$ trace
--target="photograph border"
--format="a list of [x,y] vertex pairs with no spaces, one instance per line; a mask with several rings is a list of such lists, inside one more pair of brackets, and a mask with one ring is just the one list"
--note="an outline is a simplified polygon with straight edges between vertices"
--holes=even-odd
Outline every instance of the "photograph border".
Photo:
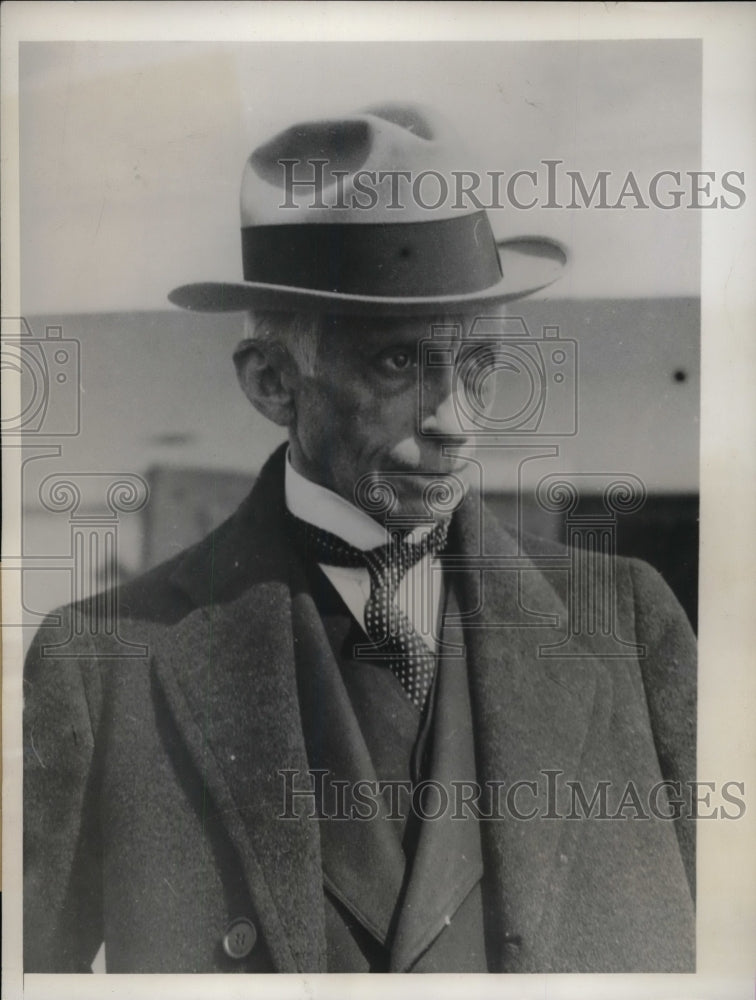
[[[506,4],[366,3],[357,7],[331,3],[197,3],[190,6],[168,3],[9,3],[2,5],[2,316],[20,316],[18,124],[18,43],[30,40],[141,39],[298,40],[419,39],[426,40],[524,39],[697,38],[703,39],[703,170],[745,172],[746,202],[739,212],[702,212],[702,318],[700,618],[699,637],[699,780],[745,782],[746,814],[736,823],[698,822],[697,974],[693,975],[474,976],[424,976],[390,985],[418,996],[465,995],[473,988],[479,997],[666,997],[737,998],[753,995],[753,942],[756,938],[756,752],[752,715],[756,686],[752,665],[755,634],[756,466],[752,444],[756,437],[756,302],[752,277],[756,272],[754,209],[756,202],[756,70],[751,50],[756,24],[754,3],[613,4]],[[104,982],[98,976],[23,976],[21,969],[21,637],[18,629],[3,630],[3,997],[101,997]],[[225,976],[142,976],[107,976],[106,990],[113,997],[148,997],[158,989],[165,997],[280,996],[353,996],[355,976],[249,976],[245,982]],[[18,454],[3,449],[4,495],[18,496]],[[20,605],[17,574],[3,574],[3,614]],[[382,976],[359,977],[360,996],[376,996],[387,988]],[[4,510],[3,530],[7,538],[19,531],[20,511]],[[3,406],[14,407],[14,387],[5,380]]]

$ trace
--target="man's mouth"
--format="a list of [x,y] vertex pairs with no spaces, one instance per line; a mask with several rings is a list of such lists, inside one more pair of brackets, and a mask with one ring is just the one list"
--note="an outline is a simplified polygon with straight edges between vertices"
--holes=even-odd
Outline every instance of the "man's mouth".
[[453,473],[462,471],[469,463],[469,458],[459,455],[446,456],[446,465],[448,468],[448,472]]
[[436,479],[443,479],[461,472],[467,467],[469,459],[455,457],[431,464],[420,464],[412,467],[402,463],[397,463],[392,470],[395,475],[405,475],[409,478]]
[[428,477],[442,477],[462,471],[469,464],[469,458],[462,455],[453,453],[454,446],[437,444],[429,449],[426,444],[422,448],[415,438],[407,438],[400,442],[391,450],[390,457],[396,471]]

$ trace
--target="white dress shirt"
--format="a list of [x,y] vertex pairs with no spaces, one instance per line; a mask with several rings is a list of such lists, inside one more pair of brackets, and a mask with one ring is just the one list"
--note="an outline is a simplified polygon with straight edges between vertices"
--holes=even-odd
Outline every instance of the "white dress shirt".
[[[385,528],[367,514],[337,494],[305,478],[294,469],[287,454],[285,477],[285,497],[288,510],[296,517],[333,534],[363,552],[385,544],[391,539]],[[442,573],[440,561],[428,554],[410,569],[399,585],[397,599],[400,608],[431,650],[436,650],[442,588]],[[365,629],[364,613],[371,591],[369,572],[366,567],[347,567],[319,564],[357,622]],[[412,541],[419,541],[433,526],[424,524],[412,533]]]

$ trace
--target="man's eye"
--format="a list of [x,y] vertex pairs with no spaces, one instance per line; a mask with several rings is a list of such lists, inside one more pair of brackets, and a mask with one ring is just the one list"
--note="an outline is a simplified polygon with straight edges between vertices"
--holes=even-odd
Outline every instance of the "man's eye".
[[415,359],[411,352],[404,350],[396,350],[384,354],[381,359],[381,363],[383,367],[392,372],[399,372],[407,370],[413,366]]

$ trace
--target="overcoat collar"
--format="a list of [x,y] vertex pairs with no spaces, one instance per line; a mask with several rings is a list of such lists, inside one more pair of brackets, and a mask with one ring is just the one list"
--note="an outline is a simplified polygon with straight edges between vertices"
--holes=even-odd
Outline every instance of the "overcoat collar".
[[[198,608],[175,629],[170,646],[155,651],[154,665],[185,741],[238,850],[274,962],[281,972],[325,971],[325,941],[318,823],[277,819],[282,810],[282,769],[305,775],[308,765],[297,696],[291,590],[301,576],[285,532],[283,481],[284,447],[265,465],[252,492],[233,517],[189,553],[174,572],[173,581],[187,593]],[[538,647],[557,638],[553,627],[533,627],[534,622],[565,621],[564,605],[539,569],[521,551],[516,539],[491,522],[485,525],[485,552],[518,559],[509,569],[484,569],[480,503],[473,496],[455,516],[458,545],[471,561],[455,571],[467,649],[478,778],[481,783],[536,780],[552,766],[568,772],[577,765],[592,713],[594,673],[581,661],[544,660]],[[520,821],[505,811],[501,819],[484,822],[483,843],[489,911],[488,946],[493,971],[527,969],[557,857],[557,823]],[[523,607],[523,581],[527,581],[527,604],[542,614],[538,619]]]
[[[457,545],[467,562],[450,576],[457,576],[467,655],[478,779],[483,814],[494,818],[482,820],[487,947],[490,971],[517,972],[548,967],[548,942],[538,933],[548,895],[562,864],[558,842],[562,824],[542,816],[557,805],[550,797],[548,772],[576,774],[594,713],[597,645],[585,650],[586,656],[565,661],[544,656],[543,649],[561,640],[568,622],[565,602],[535,558],[528,555],[520,540],[494,520],[480,498],[472,497],[456,520]],[[506,794],[516,783],[526,792],[509,800]],[[566,584],[567,565],[550,576]]]
[[250,495],[231,518],[186,555],[171,578],[193,601],[197,609],[178,625],[167,648],[155,651],[154,664],[177,722],[213,802],[223,819],[241,860],[265,938],[278,972],[325,972],[325,937],[318,823],[308,819],[280,819],[285,810],[283,772],[293,773],[295,786],[307,786],[308,763],[299,711],[296,683],[291,583],[294,556],[284,533],[283,448],[267,463]]

